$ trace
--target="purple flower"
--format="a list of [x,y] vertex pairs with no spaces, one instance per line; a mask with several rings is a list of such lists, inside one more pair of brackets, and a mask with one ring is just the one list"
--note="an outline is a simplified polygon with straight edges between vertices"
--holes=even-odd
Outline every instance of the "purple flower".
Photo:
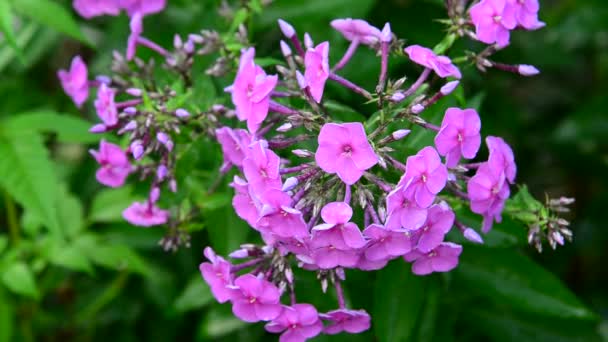
[[444,242],[428,253],[424,253],[416,250],[411,252],[404,256],[404,259],[409,262],[414,262],[412,266],[412,272],[417,275],[427,275],[434,272],[448,272],[455,268],[458,264],[460,255],[462,251],[462,246],[452,243]]
[[454,223],[455,217],[454,213],[444,201],[440,203],[432,206],[428,211],[427,220],[423,226],[418,231],[420,234],[417,240],[416,249],[423,253],[427,253],[434,249],[442,243],[446,234],[449,232]]
[[216,138],[220,144],[223,152],[224,164],[231,164],[241,168],[244,160],[248,155],[248,147],[252,141],[252,137],[246,130],[240,129],[236,129],[234,130],[228,127],[223,127],[215,130]]
[[442,164],[439,156],[433,147],[428,146],[420,150],[416,155],[408,157],[406,163],[406,171],[399,183],[400,186],[404,186],[404,192],[413,194],[415,200],[418,206],[422,208],[426,208],[430,206],[434,200],[437,193],[439,193],[445,186],[448,174],[446,166]]
[[322,331],[326,334],[332,335],[344,332],[353,334],[360,333],[370,328],[371,322],[369,314],[363,310],[358,310],[340,309],[338,310],[334,310],[322,315],[322,318],[329,321],[331,323]]
[[265,329],[272,333],[282,333],[279,339],[280,342],[303,342],[318,335],[323,330],[323,325],[319,318],[318,313],[314,306],[307,304],[294,304],[292,307],[284,306],[281,314],[271,322],[265,325]]
[[243,162],[243,170],[246,178],[255,194],[259,196],[263,194],[268,189],[280,189],[282,185],[279,172],[280,158],[273,152],[271,150],[264,147],[262,142],[259,141],[251,145],[248,157]]
[[340,124],[330,123],[324,125],[321,129],[318,139],[319,146],[315,154],[316,161],[320,168],[326,172],[332,174],[337,173],[338,177],[346,184],[351,185],[357,182],[366,170],[375,165],[379,160],[368,141],[362,124],[357,122]]
[[160,225],[166,223],[169,217],[169,211],[158,208],[155,204],[150,201],[146,201],[144,202],[134,202],[133,204],[123,211],[123,217],[130,223],[137,226],[148,227],[156,225]]
[[472,212],[483,215],[484,216],[482,231],[486,234],[491,228],[493,219],[501,223],[501,215],[505,202],[510,194],[509,188],[504,171],[492,169],[489,163],[485,163],[478,168],[475,175],[468,181],[467,188],[469,198]]
[[411,239],[402,231],[394,231],[377,224],[373,224],[364,229],[363,234],[370,240],[365,250],[365,257],[371,261],[376,261],[385,260],[401,256],[411,251]]
[[106,15],[110,15],[115,16],[119,14],[121,9],[119,2],[119,0],[73,0],[73,6],[77,13],[86,19],[90,19],[97,16]]
[[73,57],[69,71],[62,70],[58,71],[58,77],[60,80],[64,90],[72,99],[79,109],[87,99],[89,94],[88,73],[87,65],[85,64],[80,56]]
[[266,118],[269,108],[270,94],[274,89],[278,81],[277,75],[267,76],[263,69],[254,63],[255,49],[250,48],[244,51],[240,59],[239,68],[232,89],[232,101],[236,108],[236,112],[237,116],[240,121],[247,121],[247,125],[250,132],[254,133],[259,127],[262,121]]
[[331,26],[342,34],[348,41],[357,41],[362,44],[367,45],[373,45],[379,42],[382,35],[381,31],[377,28],[364,21],[366,20],[346,18],[347,19],[336,19],[331,22]]
[[235,196],[233,197],[232,204],[238,216],[249,223],[250,226],[255,227],[260,216],[259,213],[259,209],[262,205],[259,201],[256,196],[252,195],[250,188],[247,182],[238,176],[235,176],[233,181],[230,185],[236,190]]
[[166,6],[166,0],[119,0],[122,8],[126,10],[129,16],[133,16],[138,13],[144,15],[157,13],[163,10]]
[[541,28],[546,24],[538,20],[539,2],[538,0],[507,0],[509,5],[513,7],[515,17],[519,26],[520,26],[528,30],[533,30]]
[[118,112],[115,103],[115,91],[104,84],[101,84],[98,91],[97,98],[94,103],[98,117],[102,120],[103,123],[94,126],[91,129],[92,132],[101,132],[106,131],[115,127],[118,123]]
[[204,262],[200,264],[199,269],[205,281],[209,286],[212,293],[218,302],[223,303],[227,302],[232,296],[232,290],[226,287],[233,284],[233,277],[231,271],[231,264],[221,257],[216,255],[214,251],[209,247],[204,248],[204,254],[210,262]]
[[283,309],[280,303],[280,291],[276,286],[264,279],[258,278],[250,274],[246,274],[237,278],[234,282],[234,286],[230,286],[233,290],[231,300],[233,304],[232,310],[235,316],[246,322],[270,321],[278,317]]
[[138,41],[143,31],[143,17],[142,13],[138,12],[131,17],[130,23],[130,28],[131,32],[128,38],[127,45],[126,57],[128,61],[132,60],[135,57]]
[[304,76],[307,84],[310,90],[311,95],[316,102],[320,103],[324,90],[325,85],[330,73],[328,56],[329,52],[329,42],[323,42],[313,48],[308,49],[306,53],[304,62],[305,66],[305,71]]
[[347,249],[340,249],[333,245],[331,241],[326,240],[323,236],[317,234],[312,237],[309,245],[311,254],[312,262],[321,269],[331,269],[340,266],[349,268],[353,268],[358,264],[360,257],[360,251],[355,249],[345,248]]
[[399,186],[387,195],[387,206],[388,216],[385,225],[388,230],[399,230],[403,229],[408,230],[415,230],[421,227],[426,220],[428,210],[418,206],[411,191],[406,193],[404,186]]
[[488,162],[489,166],[496,172],[504,171],[506,177],[509,183],[513,184],[515,180],[517,169],[514,159],[514,155],[512,150],[508,144],[500,137],[488,136],[486,139],[486,143],[490,152]]
[[101,166],[96,173],[96,179],[102,184],[111,187],[119,187],[123,185],[131,170],[131,166],[125,152],[118,146],[108,142],[102,139],[100,143],[99,151],[90,150],[90,152]]
[[461,78],[461,74],[458,68],[454,66],[449,58],[445,56],[438,56],[430,49],[417,45],[411,45],[404,50],[408,55],[411,60],[418,64],[430,69],[433,69],[437,75],[443,78],[450,76],[460,79]]
[[352,209],[346,202],[333,202],[325,205],[321,211],[321,216],[325,223],[316,226],[312,229],[313,233],[313,239],[318,239],[323,240],[338,249],[343,250],[357,249],[365,246],[366,242],[361,232],[355,223],[349,222],[353,213]]
[[440,155],[446,156],[446,167],[452,167],[456,166],[461,156],[467,159],[471,159],[475,157],[481,144],[481,134],[480,136],[481,122],[479,116],[474,109],[470,109],[448,108],[441,125],[441,129],[435,138],[435,144]]
[[487,44],[491,44],[495,43],[500,47],[506,47],[509,43],[510,30],[514,29],[517,24],[514,7],[509,5],[507,0],[483,0],[473,6],[470,10],[471,19],[475,26],[477,39]]
[[261,201],[263,205],[260,211],[260,218],[255,226],[263,232],[269,232],[281,238],[300,238],[308,236],[308,230],[302,214],[300,211],[291,207],[292,200],[290,196],[278,189],[268,189],[262,196]]

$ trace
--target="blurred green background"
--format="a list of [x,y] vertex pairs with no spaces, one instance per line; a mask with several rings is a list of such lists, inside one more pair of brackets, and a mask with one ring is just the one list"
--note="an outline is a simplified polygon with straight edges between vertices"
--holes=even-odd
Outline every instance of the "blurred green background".
[[[524,245],[517,247],[521,254],[529,256],[565,282],[566,286],[600,318],[575,320],[565,314],[537,315],[553,303],[542,295],[543,289],[511,307],[507,296],[496,302],[487,298],[506,294],[483,287],[500,286],[500,280],[469,282],[455,294],[432,290],[451,281],[450,275],[439,285],[431,280],[415,281],[406,272],[398,283],[388,277],[386,292],[404,307],[424,307],[414,315],[395,313],[404,321],[381,322],[382,317],[373,316],[374,322],[392,330],[391,323],[415,331],[392,339],[383,335],[338,336],[336,340],[466,340],[571,340],[592,341],[608,338],[608,273],[604,263],[608,258],[608,231],[605,224],[608,199],[608,6],[604,0],[542,0],[540,17],[548,26],[540,31],[512,33],[512,46],[494,56],[494,60],[511,64],[533,64],[543,72],[533,79],[491,70],[481,75],[470,67],[463,68],[465,97],[481,99],[482,133],[502,136],[515,148],[519,182],[528,184],[532,193],[541,200],[547,195],[577,197],[569,217],[575,237],[574,242],[554,251],[547,246],[542,254]],[[24,230],[23,249],[13,248],[13,255],[1,254],[4,261],[24,257],[36,278],[35,289],[20,297],[4,290],[0,291],[0,335],[14,340],[67,341],[203,340],[250,341],[274,338],[264,334],[261,324],[246,326],[230,316],[228,306],[214,305],[197,272],[203,249],[210,241],[224,241],[217,249],[221,254],[247,240],[245,227],[231,214],[229,206],[208,204],[203,230],[193,233],[191,248],[182,248],[176,253],[164,253],[156,244],[163,234],[162,229],[140,229],[120,221],[119,211],[134,198],[129,189],[119,193],[102,190],[93,177],[96,165],[86,152],[99,138],[66,133],[43,136],[53,164],[29,165],[32,169],[51,167],[59,183],[57,199],[78,231],[76,242],[92,251],[86,258],[103,268],[74,264],[74,257],[59,254],[40,235],[40,222],[23,214],[6,195],[0,201],[0,254],[5,249],[12,210],[16,210]],[[14,18],[18,41],[24,55],[21,61],[5,41],[0,40],[0,120],[30,113],[58,112],[92,122],[96,120],[91,107],[79,112],[61,89],[55,71],[68,65],[73,55],[81,54],[96,74],[108,71],[112,49],[123,50],[128,32],[128,20],[125,16],[76,21],[93,44],[87,45],[63,34],[43,12],[32,18],[18,14]],[[344,17],[363,18],[378,27],[390,21],[394,33],[412,43],[433,47],[443,36],[442,25],[432,20],[447,17],[440,0],[277,0],[270,5],[249,25],[259,54],[278,56],[278,40],[282,38],[276,24],[277,17],[290,21],[301,34],[308,31],[316,42],[331,40],[332,61],[336,62],[347,43],[328,26],[331,19]],[[216,14],[219,1],[170,0],[167,11],[146,19],[145,36],[168,46],[174,33],[186,34],[205,28],[224,29],[230,24]],[[376,83],[378,62],[371,52],[361,50],[341,74],[370,90]],[[371,309],[369,278],[387,277],[388,272],[375,275],[352,272],[348,287],[354,306]],[[208,176],[213,174],[220,161],[217,149],[194,160]],[[346,104],[364,110],[356,98],[337,88],[328,90]],[[400,61],[392,61],[393,77],[401,71],[412,75],[415,70]],[[399,298],[417,290],[428,291],[424,301]],[[45,258],[30,251],[48,250],[53,268],[47,268]],[[64,121],[37,122],[43,132]],[[456,48],[481,49],[481,44],[459,42]],[[311,280],[304,291],[318,291],[318,285]],[[396,273],[408,268],[392,265],[387,271]],[[56,1],[74,16],[67,1]],[[11,269],[11,275],[21,275],[20,269]],[[455,271],[454,278],[468,277]],[[48,182],[42,177],[38,185]]]

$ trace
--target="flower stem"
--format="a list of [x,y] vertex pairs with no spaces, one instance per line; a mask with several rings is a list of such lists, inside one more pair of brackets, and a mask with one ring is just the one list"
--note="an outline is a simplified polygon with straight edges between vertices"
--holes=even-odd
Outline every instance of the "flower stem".
[[154,51],[158,53],[162,56],[164,57],[168,57],[169,55],[168,51],[164,49],[164,48],[148,39],[143,37],[138,37],[137,39],[137,43]]
[[364,89],[345,79],[333,73],[329,73],[329,79],[330,79],[359,94],[363,96],[368,100],[372,100],[372,97],[370,93]]
[[242,263],[237,265],[233,265],[230,270],[231,273],[236,273],[244,269],[255,266],[261,263],[266,259],[264,258],[256,258]]
[[332,69],[333,73],[343,68],[348,62],[354,54],[359,45],[359,41],[356,39],[354,39],[349,46],[347,50],[341,59]]
[[342,287],[341,286],[340,280],[336,277],[335,276],[334,283],[339,306],[340,309],[344,309],[345,307],[345,301]]

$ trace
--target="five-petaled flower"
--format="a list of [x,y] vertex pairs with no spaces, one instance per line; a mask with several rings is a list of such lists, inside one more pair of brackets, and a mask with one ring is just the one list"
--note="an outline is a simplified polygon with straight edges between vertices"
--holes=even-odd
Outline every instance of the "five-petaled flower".
[[131,171],[131,164],[130,164],[126,154],[119,146],[109,143],[102,139],[100,142],[99,151],[91,150],[89,151],[100,165],[100,167],[96,173],[96,179],[102,184],[111,187],[119,187],[123,185],[127,177]]
[[83,103],[87,100],[89,93],[88,70],[87,66],[80,56],[75,56],[72,61],[69,71],[62,70],[58,71],[58,77],[66,94],[70,96],[78,108],[81,107]]
[[233,290],[229,289],[228,286],[233,284],[233,277],[231,270],[232,265],[227,261],[221,257],[216,255],[214,251],[209,247],[204,248],[204,256],[211,262],[202,262],[199,267],[202,276],[209,286],[213,295],[219,303],[226,303],[231,298]]
[[282,333],[279,339],[280,342],[301,342],[316,336],[322,331],[323,325],[316,309],[313,305],[307,304],[295,304],[291,306],[284,306],[281,314],[272,321],[265,325],[266,330],[273,333]]
[[347,18],[345,19],[336,19],[331,21],[331,26],[342,34],[348,41],[356,41],[365,45],[373,45],[379,42],[382,35],[381,31],[377,28],[371,25],[364,20],[360,19],[355,19]]
[[479,116],[474,109],[461,109],[452,107],[447,109],[440,130],[435,138],[435,145],[439,154],[446,157],[446,167],[452,167],[456,166],[461,156],[467,159],[471,159],[475,157],[481,144],[481,134],[480,136],[481,122]]
[[233,305],[232,309],[235,316],[246,322],[270,321],[278,317],[281,313],[283,309],[280,302],[280,292],[278,288],[267,280],[257,277],[251,274],[246,274],[236,278],[233,285],[228,287],[232,289],[231,301]]
[[501,48],[509,45],[510,31],[516,27],[517,23],[515,15],[515,8],[509,5],[508,0],[482,0],[470,9],[471,20],[475,26],[477,39],[487,44],[492,44],[496,43]]
[[427,253],[415,250],[405,255],[404,259],[409,262],[413,262],[412,268],[412,272],[417,275],[427,275],[434,272],[448,272],[455,268],[458,264],[460,255],[462,251],[462,246],[448,242],[444,242],[431,251]]

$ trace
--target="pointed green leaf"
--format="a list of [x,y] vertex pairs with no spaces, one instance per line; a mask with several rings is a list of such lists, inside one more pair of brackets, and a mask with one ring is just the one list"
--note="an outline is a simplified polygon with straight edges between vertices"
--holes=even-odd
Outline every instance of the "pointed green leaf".
[[189,281],[185,289],[175,301],[174,308],[180,313],[202,308],[212,302],[214,299],[209,287],[198,273]]
[[101,136],[88,132],[92,124],[83,119],[66,114],[63,114],[52,111],[41,110],[23,113],[13,116],[9,119],[5,120],[2,124],[7,130],[23,132],[27,132],[52,133],[57,135],[57,139],[61,142],[70,143],[97,143]]
[[0,1],[0,31],[4,34],[4,38],[17,54],[23,62],[23,57],[22,52],[17,42],[13,27],[12,13],[11,4],[7,1]]
[[1,279],[3,283],[8,289],[17,294],[33,298],[38,299],[40,294],[36,285],[35,278],[29,266],[25,262],[18,261],[7,266],[5,270],[2,272]]

